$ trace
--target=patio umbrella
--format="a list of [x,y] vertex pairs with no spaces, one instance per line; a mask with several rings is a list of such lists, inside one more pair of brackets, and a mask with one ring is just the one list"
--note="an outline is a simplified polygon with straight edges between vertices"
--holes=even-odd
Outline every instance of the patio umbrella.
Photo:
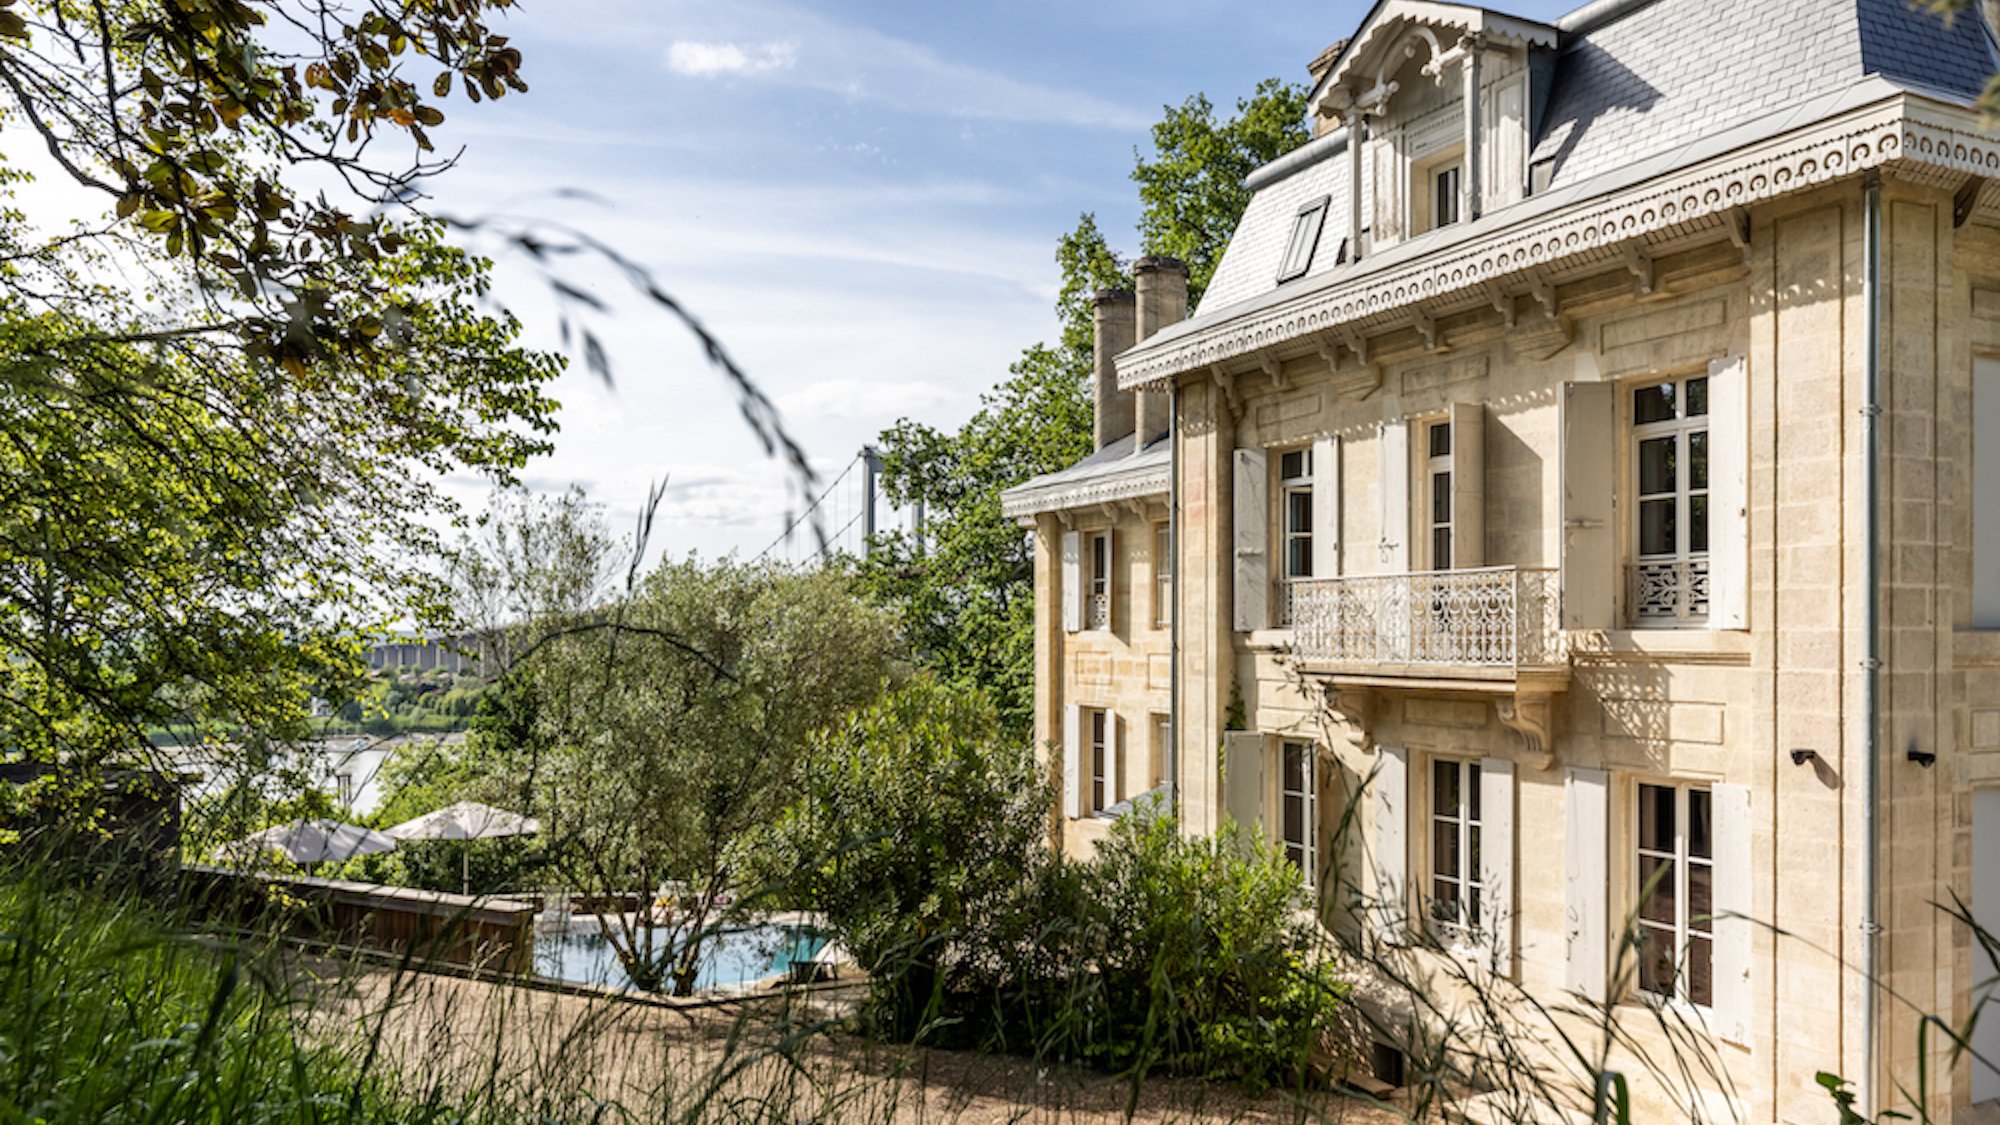
[[306,866],[392,850],[398,843],[389,835],[359,826],[326,819],[313,819],[271,827],[226,845],[223,852],[235,856],[253,856],[267,849],[275,849],[294,862]]
[[[466,841],[534,834],[541,828],[537,820],[519,814],[471,801],[462,801],[386,829],[388,835],[398,840],[457,840]],[[462,856],[462,891],[469,892],[469,846]]]

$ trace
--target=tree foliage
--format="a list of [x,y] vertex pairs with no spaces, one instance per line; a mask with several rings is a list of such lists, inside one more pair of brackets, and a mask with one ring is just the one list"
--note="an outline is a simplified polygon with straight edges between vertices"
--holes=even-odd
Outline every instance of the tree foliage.
[[[888,535],[861,565],[865,588],[903,611],[916,657],[949,683],[986,688],[1008,730],[1025,735],[1033,706],[1033,560],[1028,536],[1001,513],[1000,492],[1033,476],[1065,468],[1092,451],[1093,295],[1101,288],[1130,288],[1132,273],[1089,213],[1057,241],[1058,289],[1055,344],[1033,344],[1010,368],[1010,377],[982,398],[981,408],[955,433],[905,418],[881,435],[885,488],[894,503],[925,505],[928,537],[921,545],[903,533]],[[1155,154],[1134,169],[1142,206],[1141,231],[1147,253],[1171,254],[1189,262],[1193,297],[1205,286],[1248,198],[1243,175],[1306,139],[1303,89],[1270,79],[1239,103],[1236,116],[1220,121],[1205,96],[1192,97],[1154,127]]]
[[518,807],[541,819],[554,863],[569,886],[590,893],[667,890],[658,927],[643,917],[603,915],[606,936],[640,986],[691,991],[707,940],[737,884],[740,845],[789,803],[811,735],[874,698],[898,665],[893,617],[857,598],[844,575],[727,563],[710,567],[687,561],[660,566],[620,600],[550,630],[516,659],[490,715],[474,733],[501,778],[513,779]]

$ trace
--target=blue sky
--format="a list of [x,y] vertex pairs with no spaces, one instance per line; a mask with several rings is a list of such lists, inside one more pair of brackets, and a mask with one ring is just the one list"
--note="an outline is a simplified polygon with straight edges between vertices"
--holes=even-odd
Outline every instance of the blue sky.
[[[1227,107],[1267,76],[1303,81],[1308,60],[1359,24],[1366,4],[1021,1],[1007,5],[749,0],[704,4],[634,0],[530,1],[505,29],[525,54],[530,95],[457,110],[439,139],[466,146],[461,165],[431,185],[438,210],[546,215],[593,231],[653,268],[665,286],[706,321],[769,392],[823,471],[836,472],[861,444],[903,415],[948,427],[961,422],[1024,346],[1053,335],[1054,239],[1090,210],[1120,250],[1136,252],[1136,195],[1128,173],[1162,107],[1200,91]],[[603,326],[619,379],[609,390],[578,369],[560,382],[564,429],[555,454],[529,469],[530,485],[547,490],[581,483],[624,530],[652,479],[668,478],[655,551],[758,554],[798,506],[686,332],[636,307],[607,276],[594,289],[623,310]],[[529,323],[533,341],[554,344],[553,316],[523,269],[503,263],[500,296]],[[1539,0],[1510,9],[1546,20],[1568,7]],[[561,188],[585,188],[602,203],[558,198]]]

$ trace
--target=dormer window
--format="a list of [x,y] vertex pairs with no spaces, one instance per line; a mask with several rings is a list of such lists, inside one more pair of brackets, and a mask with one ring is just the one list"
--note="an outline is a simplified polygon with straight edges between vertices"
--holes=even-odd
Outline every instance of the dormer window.
[[1303,276],[1309,269],[1323,225],[1329,201],[1328,196],[1322,196],[1302,207],[1298,212],[1278,278],[1280,284]]
[[1410,179],[1411,193],[1410,215],[1413,221],[1412,234],[1419,234],[1456,224],[1461,219],[1464,182],[1463,146],[1453,146],[1414,160]]

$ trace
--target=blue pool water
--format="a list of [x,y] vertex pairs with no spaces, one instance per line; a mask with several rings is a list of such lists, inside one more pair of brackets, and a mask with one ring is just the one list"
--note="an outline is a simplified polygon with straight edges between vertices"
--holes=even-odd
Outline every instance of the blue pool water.
[[[826,936],[804,926],[764,924],[723,931],[710,936],[696,983],[698,989],[737,985],[786,972],[792,964],[809,961],[826,945]],[[537,975],[570,982],[615,988],[631,988],[631,982],[616,954],[594,921],[577,921],[569,929],[535,934],[535,970]]]

